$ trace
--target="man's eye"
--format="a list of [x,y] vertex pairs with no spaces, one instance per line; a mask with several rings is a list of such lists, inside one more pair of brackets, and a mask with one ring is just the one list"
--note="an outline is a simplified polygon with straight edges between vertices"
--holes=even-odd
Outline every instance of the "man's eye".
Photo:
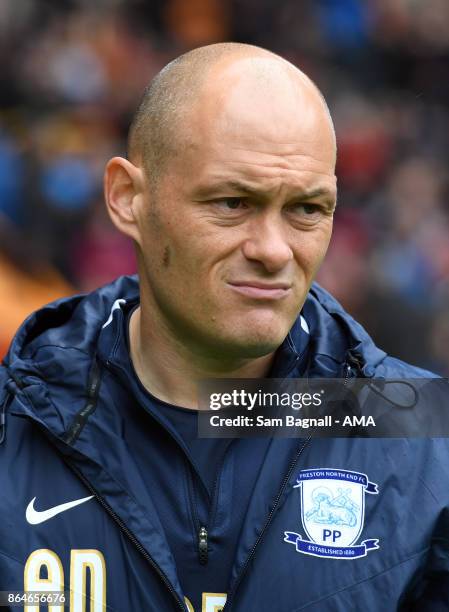
[[223,198],[214,202],[214,204],[223,210],[228,211],[242,210],[247,206],[243,198],[237,197],[232,197],[228,198]]
[[304,212],[308,215],[314,214],[315,213],[320,212],[320,208],[316,205],[312,204],[304,204],[303,206]]
[[322,208],[320,205],[311,203],[298,203],[291,207],[290,211],[297,215],[305,217],[309,217],[316,216],[322,213]]

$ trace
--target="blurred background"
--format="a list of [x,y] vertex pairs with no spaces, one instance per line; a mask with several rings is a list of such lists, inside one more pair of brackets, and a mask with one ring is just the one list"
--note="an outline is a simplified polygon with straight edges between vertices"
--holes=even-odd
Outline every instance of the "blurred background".
[[194,46],[227,40],[253,43],[277,52],[306,71],[325,93],[335,121],[339,150],[338,168],[339,198],[333,243],[319,279],[366,328],[380,346],[396,356],[449,375],[449,186],[447,165],[449,136],[449,4],[448,0],[197,0],[33,0],[1,0],[0,9],[0,129],[0,357],[4,354],[15,329],[30,311],[60,296],[92,289],[122,274],[136,271],[132,245],[114,229],[106,215],[102,199],[102,171],[107,158],[124,153],[127,128],[145,85],[164,64]]

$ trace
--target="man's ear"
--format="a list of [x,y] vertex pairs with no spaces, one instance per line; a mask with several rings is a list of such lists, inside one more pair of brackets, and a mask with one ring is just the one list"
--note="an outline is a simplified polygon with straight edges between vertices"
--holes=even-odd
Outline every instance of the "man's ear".
[[113,157],[106,165],[104,176],[104,194],[108,212],[115,226],[122,232],[140,244],[140,229],[138,224],[139,212],[144,204],[145,197],[148,197],[144,172],[142,168],[136,166],[129,161],[121,157]]

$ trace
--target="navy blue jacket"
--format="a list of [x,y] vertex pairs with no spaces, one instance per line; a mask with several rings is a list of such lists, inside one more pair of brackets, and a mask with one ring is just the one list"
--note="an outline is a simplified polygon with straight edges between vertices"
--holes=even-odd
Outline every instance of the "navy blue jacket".
[[[135,464],[120,434],[120,417],[107,401],[107,362],[98,351],[98,337],[117,299],[139,299],[136,277],[125,277],[89,295],[60,300],[30,316],[18,332],[0,371],[0,591],[32,590],[47,582],[55,588],[74,589],[71,604],[54,610],[84,611],[82,589],[95,599],[95,610],[162,612],[188,610],[151,494],[143,501],[134,495]],[[225,611],[290,612],[404,611],[435,612],[449,610],[449,445],[446,439],[273,439],[250,502],[235,558]],[[306,320],[312,322],[308,375],[316,377],[424,377],[430,374],[387,356],[327,292],[313,285],[303,310]],[[276,355],[287,376],[294,377],[298,357],[294,346],[300,326],[299,319]],[[219,609],[225,597],[205,595],[203,612]],[[267,483],[275,484],[276,495],[267,497]],[[44,512],[56,507],[53,519]]]

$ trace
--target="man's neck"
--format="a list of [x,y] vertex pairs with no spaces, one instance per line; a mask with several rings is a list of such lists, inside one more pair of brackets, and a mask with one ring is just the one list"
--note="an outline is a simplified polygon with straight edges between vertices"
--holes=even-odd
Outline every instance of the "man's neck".
[[154,325],[145,325],[140,306],[132,314],[129,325],[130,353],[135,371],[144,387],[154,396],[168,403],[194,409],[198,409],[198,384],[200,380],[215,378],[260,378],[268,374],[275,353],[253,359],[221,361],[201,357],[182,343],[177,342],[170,334],[157,333]]

